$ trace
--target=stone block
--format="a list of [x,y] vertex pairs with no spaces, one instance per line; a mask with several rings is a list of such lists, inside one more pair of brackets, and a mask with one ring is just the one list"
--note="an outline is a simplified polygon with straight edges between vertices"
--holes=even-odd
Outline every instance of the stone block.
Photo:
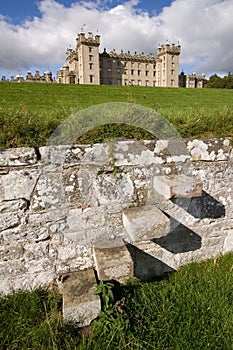
[[101,174],[93,180],[94,195],[99,205],[108,205],[114,202],[117,203],[125,203],[132,202],[134,198],[134,185],[129,173],[125,173],[120,171],[121,172],[114,174],[116,175],[110,174]]
[[99,280],[107,281],[108,280],[115,280],[120,282],[127,278],[134,277],[134,265],[130,254],[128,250],[122,240],[115,240],[115,242],[108,242],[104,245],[98,246],[93,246],[93,255],[94,259]]
[[170,199],[174,197],[187,197],[185,198],[200,197],[202,194],[202,183],[196,179],[182,174],[180,175],[159,176],[155,176],[153,180],[153,186],[156,192],[160,194],[166,199]]
[[0,232],[7,229],[14,227],[20,224],[20,219],[17,213],[0,213]]
[[25,200],[30,200],[33,190],[39,176],[39,172],[36,170],[27,169],[27,170],[12,171],[8,174],[2,176],[0,180],[0,200],[5,201],[24,198]]
[[31,203],[31,208],[33,211],[47,209],[53,210],[61,208],[61,203],[63,203],[63,209],[66,204],[65,200],[63,183],[62,182],[62,175],[58,171],[53,173],[48,172],[44,167],[44,172],[39,178],[34,189],[32,198]]
[[[64,145],[61,144],[57,145],[53,145],[40,147],[39,150],[41,158],[41,162],[42,162],[46,164],[63,165],[66,155],[68,152],[70,148],[70,145]],[[53,142],[53,139],[50,139],[51,143]],[[55,142],[57,141],[59,142],[58,138]]]
[[214,139],[195,139],[187,140],[187,148],[191,156],[191,160],[194,161],[222,161],[227,160],[230,156],[231,146],[230,142],[230,138],[220,138],[216,139],[212,138]]
[[24,250],[23,245],[19,243],[14,244],[4,244],[2,243],[0,247],[0,261],[3,262],[3,261],[6,262],[12,260],[16,260],[22,258],[24,254]]
[[131,240],[132,241],[147,240],[164,236],[168,234],[170,229],[170,221],[167,216],[162,213],[156,206],[143,206],[141,207],[133,207],[123,211],[123,224],[126,231]]
[[101,309],[100,297],[94,294],[96,287],[96,282],[94,272],[92,268],[88,269],[79,271],[65,274],[61,277],[59,285],[63,296],[63,316],[65,321],[77,324],[77,326],[82,327],[89,325],[98,315]]
[[7,149],[0,152],[0,166],[18,166],[31,165],[36,163],[37,161],[37,156],[36,152],[34,148],[24,147],[21,148]]
[[6,201],[1,203],[0,204],[0,213],[7,212],[21,211],[25,211],[28,207],[28,201],[24,199],[19,199],[17,200]]

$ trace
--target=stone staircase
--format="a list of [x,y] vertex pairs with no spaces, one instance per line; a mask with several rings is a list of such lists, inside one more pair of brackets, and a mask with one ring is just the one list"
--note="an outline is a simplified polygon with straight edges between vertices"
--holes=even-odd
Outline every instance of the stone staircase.
[[[112,241],[94,243],[92,248],[94,264],[94,270],[93,268],[65,274],[61,276],[58,282],[63,298],[63,315],[65,320],[76,323],[79,327],[87,326],[97,317],[101,307],[100,297],[94,293],[98,281],[108,281],[112,280],[122,282],[126,279],[135,276],[135,256],[140,260],[140,253],[143,257],[141,263],[141,270],[143,275],[143,269],[149,267],[144,265],[148,265],[153,258],[136,247],[132,243],[142,242],[158,238],[165,237],[171,231],[170,217],[187,226],[194,221],[193,216],[189,214],[186,210],[171,200],[178,197],[187,198],[200,197],[202,194],[202,184],[195,179],[182,175],[175,175],[171,176],[159,176],[154,178],[154,192],[151,196],[148,206],[134,207],[124,210],[122,214],[122,219],[125,230],[128,235],[128,241],[119,238]],[[168,271],[172,271],[172,268],[168,266]],[[145,279],[149,276],[145,273]],[[154,274],[153,268],[151,274]]]

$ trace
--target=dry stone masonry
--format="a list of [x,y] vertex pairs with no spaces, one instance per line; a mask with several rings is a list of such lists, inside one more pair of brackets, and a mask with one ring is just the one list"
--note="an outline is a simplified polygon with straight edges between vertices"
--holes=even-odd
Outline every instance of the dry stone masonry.
[[[30,148],[7,149],[0,152],[0,238],[1,242],[0,255],[0,293],[6,294],[19,289],[29,289],[58,282],[64,292],[64,302],[72,289],[77,289],[74,281],[87,281],[87,290],[93,291],[93,279],[89,271],[95,269],[99,280],[121,280],[133,276],[145,281],[175,270],[185,264],[221,254],[233,250],[233,169],[232,165],[233,153],[229,139],[210,139],[202,140],[191,140],[120,141],[104,144],[42,147],[38,149]],[[63,313],[69,319],[75,319],[73,301],[69,299]],[[94,314],[99,310],[99,301],[93,298]],[[85,315],[86,306],[81,304],[80,314]],[[86,271],[86,277],[80,276],[79,271]],[[84,318],[81,324],[85,325],[90,322]],[[63,289],[70,280],[68,291]]]

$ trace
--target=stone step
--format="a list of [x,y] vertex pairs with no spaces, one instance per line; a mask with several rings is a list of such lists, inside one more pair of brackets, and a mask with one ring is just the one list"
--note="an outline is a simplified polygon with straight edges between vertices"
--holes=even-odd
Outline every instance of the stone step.
[[182,175],[155,176],[153,180],[153,184],[154,190],[160,194],[166,199],[170,199],[174,197],[176,198],[181,197],[191,198],[194,197],[198,197],[202,195],[202,187],[203,187],[202,183],[195,178],[190,176]]
[[141,240],[149,240],[154,238],[158,238],[164,236],[168,234],[170,230],[170,221],[166,215],[164,215],[160,209],[153,205],[148,206],[134,207],[128,209],[123,211],[123,224],[125,229],[128,234],[131,241],[134,242]]
[[94,294],[97,285],[93,268],[87,269],[69,273],[62,275],[58,281],[59,289],[63,296],[63,314],[64,320],[68,322],[75,323],[77,326],[82,327],[89,325],[98,315],[101,309],[101,304],[99,296]]
[[105,243],[98,246],[93,246],[93,255],[97,273],[99,280],[106,281],[110,280],[114,280],[119,282],[123,282],[126,279],[134,276],[134,264],[130,254],[127,248],[122,240],[115,240],[115,242],[111,241]]

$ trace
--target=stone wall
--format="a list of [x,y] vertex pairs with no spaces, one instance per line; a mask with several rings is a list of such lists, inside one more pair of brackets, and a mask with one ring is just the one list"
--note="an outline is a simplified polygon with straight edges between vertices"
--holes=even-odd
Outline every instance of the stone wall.
[[232,165],[233,153],[229,139],[196,140],[121,141],[105,144],[64,146],[50,146],[37,149],[31,148],[19,148],[0,151],[0,241],[0,292],[5,294],[18,289],[30,289],[42,285],[52,284],[62,275],[69,272],[96,266],[96,261],[93,256],[93,247],[109,249],[125,244],[134,264],[134,275],[143,280],[150,279],[176,269],[187,263],[215,256],[233,250],[233,169]]

